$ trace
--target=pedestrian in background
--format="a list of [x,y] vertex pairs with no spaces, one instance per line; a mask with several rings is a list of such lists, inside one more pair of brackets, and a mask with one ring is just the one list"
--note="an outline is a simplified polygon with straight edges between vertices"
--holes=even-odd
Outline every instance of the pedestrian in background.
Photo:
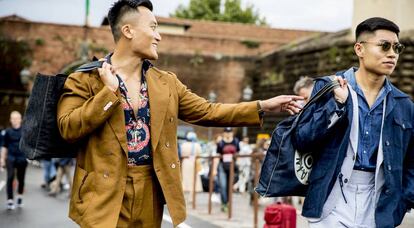
[[[257,184],[254,180],[256,174],[258,171],[258,175],[260,174],[260,170],[262,166],[264,159],[270,144],[270,139],[266,138],[258,138],[254,147],[252,154],[251,163],[249,183],[249,187],[248,187],[250,195],[250,205],[254,204],[253,203],[253,197],[255,193],[254,189]],[[258,169],[256,172],[256,162],[257,158],[259,160]]]
[[41,164],[43,171],[43,181],[45,181],[41,184],[41,188],[42,188],[48,191],[50,190],[50,185],[56,178],[56,167],[53,162],[51,158],[47,158],[49,159],[43,159],[41,160]]
[[186,137],[186,141],[181,144],[181,155],[188,158],[182,159],[182,183],[184,192],[189,192],[190,202],[193,194],[194,175],[196,176],[195,179],[196,180],[195,185],[195,192],[201,192],[202,190],[201,180],[197,173],[202,169],[199,158],[196,163],[196,156],[200,155],[202,151],[201,145],[198,141],[196,133],[192,132],[188,132]]
[[[221,155],[220,161],[218,165],[218,178],[220,190],[221,202],[221,210],[226,213],[228,209],[227,205],[228,201],[228,194],[229,188],[233,189],[234,180],[230,180],[230,174],[231,162],[234,162],[234,157],[240,150],[239,143],[239,139],[234,136],[233,129],[230,127],[226,127],[224,130],[222,139],[218,142],[217,147],[217,153]],[[237,171],[238,169],[236,164],[234,164],[234,176],[236,177],[238,173]]]
[[61,192],[63,183],[62,184],[63,177],[65,177],[68,185],[68,187],[69,192],[72,186],[72,173],[73,159],[71,158],[57,158],[54,163],[57,165],[57,169],[56,178],[51,184],[49,193],[49,196],[55,196]]
[[4,171],[4,168],[2,164],[1,163],[1,148],[3,147],[4,141],[4,137],[6,133],[6,130],[5,129],[1,129],[0,132],[0,171]]
[[305,105],[309,100],[310,96],[313,89],[314,83],[314,79],[311,78],[307,76],[302,76],[304,77],[300,77],[300,79],[296,81],[293,90],[296,95],[298,95],[304,97]]
[[[238,182],[232,187],[242,193],[246,192],[247,185],[250,177],[251,163],[251,158],[247,157],[241,157],[237,159],[236,163],[239,169]],[[252,148],[250,144],[249,143],[249,138],[247,137],[243,137],[243,140],[239,142],[239,146],[240,150],[239,155],[250,155],[252,152]]]
[[7,171],[7,209],[11,210],[15,209],[14,194],[13,183],[16,176],[18,185],[17,192],[16,203],[18,207],[23,207],[23,197],[25,181],[25,175],[27,166],[27,162],[25,154],[19,149],[19,143],[21,136],[21,131],[22,117],[19,111],[12,111],[10,115],[10,119],[11,127],[5,130],[3,146],[1,148],[0,165],[2,168],[6,167]]
[[[402,221],[407,211],[414,207],[414,105],[409,96],[396,88],[387,77],[393,73],[404,47],[399,41],[399,27],[391,21],[384,18],[374,17],[361,22],[356,28],[356,39],[354,50],[359,60],[359,66],[350,68],[334,78],[340,85],[330,94],[324,97],[302,114],[292,139],[299,152],[311,150],[316,153],[309,179],[309,186],[302,209],[302,215],[308,219],[311,228],[350,227],[397,227]],[[316,79],[313,94],[333,79],[331,76]]]

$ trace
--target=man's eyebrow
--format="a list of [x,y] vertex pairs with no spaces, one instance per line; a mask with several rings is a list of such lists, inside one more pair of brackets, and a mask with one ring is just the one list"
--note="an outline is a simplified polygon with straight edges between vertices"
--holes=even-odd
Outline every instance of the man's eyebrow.
[[382,42],[398,43],[399,43],[399,40],[398,39],[396,40],[380,39],[379,41]]

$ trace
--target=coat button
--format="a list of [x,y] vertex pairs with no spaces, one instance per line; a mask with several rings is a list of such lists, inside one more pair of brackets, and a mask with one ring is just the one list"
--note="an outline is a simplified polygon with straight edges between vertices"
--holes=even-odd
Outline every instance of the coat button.
[[392,168],[391,165],[388,165],[387,168],[390,172]]
[[405,124],[403,122],[402,126],[404,130],[406,129]]
[[386,189],[385,192],[385,194],[390,195],[391,193],[392,192],[388,189]]
[[172,169],[175,169],[176,167],[175,163],[172,163],[171,166]]
[[389,146],[390,144],[391,143],[387,140],[385,144],[387,145],[385,146]]
[[109,172],[107,171],[105,171],[103,175],[104,178],[108,178],[109,176]]
[[170,119],[171,124],[174,120],[174,118],[172,116]]
[[170,146],[169,142],[166,142],[165,145],[168,149]]
[[344,183],[348,183],[348,179],[346,177],[344,180]]

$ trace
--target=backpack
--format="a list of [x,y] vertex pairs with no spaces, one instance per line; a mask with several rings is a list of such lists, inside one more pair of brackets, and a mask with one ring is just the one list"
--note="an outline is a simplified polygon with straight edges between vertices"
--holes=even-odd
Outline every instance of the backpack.
[[[19,149],[26,154],[26,157],[31,160],[39,159],[58,158],[72,158],[77,156],[77,145],[66,142],[61,136],[57,124],[57,107],[59,99],[62,94],[64,85],[68,75],[63,74],[51,75],[46,75],[38,73],[35,79],[31,95],[30,94],[28,105],[25,111],[22,126],[22,136],[19,143]],[[79,67],[75,72],[89,72],[95,69],[102,67],[103,61],[97,61],[95,57],[92,62],[87,63]]]
[[340,84],[335,80],[331,80],[313,96],[297,115],[289,117],[278,124],[272,134],[271,138],[271,142],[262,165],[259,181],[255,189],[258,194],[264,197],[297,196],[305,196],[308,188],[308,180],[312,167],[313,159],[311,151],[297,151],[294,147],[292,141],[292,135],[295,131],[302,113],[304,113],[311,105],[319,100],[325,95],[330,92]]

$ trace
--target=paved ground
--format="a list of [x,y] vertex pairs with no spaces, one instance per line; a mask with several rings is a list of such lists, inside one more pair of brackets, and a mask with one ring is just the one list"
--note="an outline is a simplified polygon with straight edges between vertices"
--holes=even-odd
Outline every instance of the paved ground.
[[[67,217],[68,211],[68,204],[67,193],[64,193],[55,198],[48,197],[46,192],[39,187],[42,180],[42,172],[40,168],[29,166],[26,179],[26,191],[24,200],[25,204],[24,208],[8,211],[5,208],[6,193],[4,188],[5,172],[0,173],[0,228],[24,228],[28,227],[35,228],[46,228],[51,227],[68,228],[79,227]],[[212,215],[208,215],[207,193],[199,193],[197,196],[196,210],[193,210],[190,202],[188,202],[187,209],[189,215],[187,220],[178,228],[216,228],[220,227],[229,228],[248,228],[253,227],[253,209],[249,204],[249,196],[246,194],[234,194],[234,199],[233,218],[229,220],[226,214],[220,211],[220,203],[213,203]],[[263,217],[263,211],[265,206],[272,202],[269,200],[261,200],[258,219],[258,227],[263,227],[264,222]],[[405,218],[401,228],[409,228],[414,227],[414,213],[409,213]],[[166,209],[162,226],[164,228],[173,227]],[[299,214],[297,217],[297,228],[308,228],[307,223]]]
[[[40,188],[40,184],[42,183],[42,172],[40,168],[29,166],[26,178],[26,190],[24,196],[24,207],[13,210],[6,210],[6,195],[4,183],[6,176],[6,172],[0,172],[0,228],[73,228],[80,227],[72,221],[68,218],[68,207],[69,203],[67,191],[65,192],[55,198],[49,197],[46,191]],[[180,228],[198,227],[213,228],[219,227],[201,218],[190,216],[185,223],[180,226]],[[173,227],[167,210],[165,210],[162,226],[164,228]]]
[[[220,203],[213,203],[213,209],[211,215],[208,214],[208,206],[207,202],[208,194],[206,193],[198,193],[196,201],[196,210],[192,210],[192,205],[188,203],[187,210],[190,215],[209,221],[214,224],[220,227],[227,228],[249,228],[254,227],[253,208],[249,204],[249,196],[246,194],[234,194],[234,201],[233,199],[234,206],[232,219],[228,220],[228,215],[220,211]],[[269,198],[265,199],[264,198],[260,200],[260,204],[258,216],[258,227],[263,227],[264,223],[263,215],[264,208],[268,205],[272,203],[272,199]],[[398,228],[414,228],[414,212],[409,212],[405,217],[402,224]],[[300,215],[300,208],[297,208],[297,228],[308,228],[308,225],[304,217]]]

